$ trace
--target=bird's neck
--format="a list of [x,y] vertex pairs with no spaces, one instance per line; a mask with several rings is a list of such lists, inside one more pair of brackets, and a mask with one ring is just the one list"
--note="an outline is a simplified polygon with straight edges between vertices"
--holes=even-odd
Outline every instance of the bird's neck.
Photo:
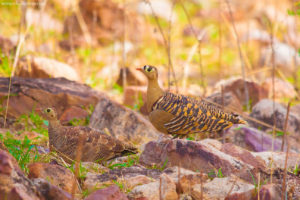
[[162,96],[163,96],[164,92],[163,91],[160,87],[158,83],[158,79],[154,79],[150,80],[149,78],[148,82],[147,95],[147,108],[148,112],[151,112],[152,107],[155,102]]
[[48,133],[50,143],[52,143],[53,139],[54,141],[56,137],[60,134],[59,131],[62,125],[61,125],[59,120],[55,119],[51,120],[49,120]]

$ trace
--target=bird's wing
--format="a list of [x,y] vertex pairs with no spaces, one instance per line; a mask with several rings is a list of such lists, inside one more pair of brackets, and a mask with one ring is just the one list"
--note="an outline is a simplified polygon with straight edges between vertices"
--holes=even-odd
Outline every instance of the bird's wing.
[[164,124],[169,133],[176,134],[182,134],[204,132],[212,132],[219,131],[225,129],[229,127],[234,123],[229,120],[227,120],[228,116],[221,112],[216,109],[212,109],[201,101],[196,100],[182,95],[178,95],[170,93],[166,93],[153,105],[153,110],[162,110],[169,113],[174,115],[174,118],[168,122]]
[[[65,131],[66,135],[69,139],[70,144],[74,144],[78,145],[80,137],[84,139],[82,151],[82,158],[84,161],[84,157],[92,157],[96,160],[107,160],[120,155],[125,151],[130,152],[136,153],[136,148],[128,144],[124,143],[117,139],[113,137],[94,129],[88,127],[84,127],[78,126],[76,127],[65,127]],[[84,136],[79,136],[82,134]],[[77,149],[72,149],[75,150]]]

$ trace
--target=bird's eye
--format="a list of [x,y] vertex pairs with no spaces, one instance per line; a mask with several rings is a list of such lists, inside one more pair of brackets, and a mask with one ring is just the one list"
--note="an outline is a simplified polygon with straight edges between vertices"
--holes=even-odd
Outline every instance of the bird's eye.
[[153,68],[152,67],[148,67],[147,70],[149,72],[151,72]]
[[47,110],[48,113],[51,111],[49,107]]

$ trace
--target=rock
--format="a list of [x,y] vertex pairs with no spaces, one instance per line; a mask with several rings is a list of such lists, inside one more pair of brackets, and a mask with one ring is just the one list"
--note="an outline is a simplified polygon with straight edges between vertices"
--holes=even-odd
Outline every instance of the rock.
[[[242,104],[242,105],[246,105],[245,92],[244,82],[243,79],[239,78],[232,78],[230,79],[221,81],[216,84],[217,90],[220,91],[221,89],[221,85],[223,85],[224,89],[224,93],[230,92],[234,94],[239,100]],[[267,90],[266,90],[257,83],[254,82],[249,80],[246,80],[246,84],[248,91],[248,95],[250,102],[252,106],[262,99],[267,97]]]
[[1,150],[0,151],[0,199],[12,199],[25,200],[29,199],[32,200],[36,200],[40,199],[38,191],[35,188],[33,184],[24,174],[17,164],[17,162],[8,152]]
[[[263,99],[254,106],[250,115],[250,116],[254,118],[270,125],[273,126],[274,122],[273,118],[274,114],[273,109],[273,101],[268,99]],[[284,129],[284,125],[286,117],[287,109],[282,105],[276,102],[275,103],[275,111],[276,127],[282,130]],[[287,132],[300,134],[300,118],[296,115],[294,113],[290,113],[289,116],[288,121]],[[259,124],[252,121],[251,120],[249,124],[257,128],[261,128],[263,130],[267,130],[267,128],[269,128]]]
[[[170,17],[172,17],[171,21],[172,19],[173,23],[177,18],[174,12],[172,15],[172,11],[173,7],[170,1],[166,0],[151,0],[148,2],[140,1],[138,5],[137,9],[140,14],[149,15],[153,15],[151,8],[152,7],[154,11],[157,16],[162,18],[168,21],[170,20]],[[151,6],[149,5],[150,3],[151,5]]]
[[79,107],[75,106],[71,106],[71,107],[65,110],[62,114],[59,119],[60,120],[62,124],[66,124],[70,121],[74,119],[83,120],[84,120],[88,117],[89,113],[85,110]]
[[59,165],[46,163],[34,163],[29,165],[28,164],[29,172],[28,177],[31,179],[37,178],[41,178],[47,180],[52,184],[59,187],[64,190],[70,193],[72,192],[72,186],[75,180],[76,183],[76,180],[72,172],[68,169]]
[[81,162],[81,166],[87,170],[88,172],[93,173],[99,173],[103,174],[108,172],[110,169],[98,163],[92,162]]
[[263,185],[260,190],[258,196],[259,194],[259,199],[270,200],[281,200],[281,192],[282,194],[281,186],[277,184],[270,184],[266,185]]
[[[277,67],[285,73],[283,74],[291,75],[294,73],[296,73],[295,69],[298,69],[294,66],[299,66],[300,64],[300,58],[298,55],[297,51],[292,47],[285,43],[279,42],[275,42],[273,45],[274,55],[274,59],[275,67]],[[268,47],[265,47],[261,52],[260,65],[264,66],[266,64],[272,63],[272,49]]]
[[44,30],[49,31],[53,31],[60,32],[63,30],[63,26],[60,21],[57,20],[48,15],[47,12],[43,12],[34,10],[29,8],[29,9],[26,10],[26,23],[38,27],[42,28]]
[[[252,155],[261,160],[265,162],[265,164],[267,167],[271,167],[275,169],[279,168],[280,169],[284,169],[286,157],[286,152],[272,152],[268,151],[270,152],[251,152]],[[298,159],[300,156],[300,154],[296,153],[289,153],[287,163],[287,168],[293,168],[300,165],[300,160]]]
[[178,199],[178,195],[176,191],[176,185],[174,181],[167,175],[164,172],[160,177],[160,181],[161,199],[166,200],[173,200]]
[[250,199],[252,198],[254,193],[255,193],[255,186],[244,181],[235,176],[228,176],[230,177],[220,178],[215,178],[211,181],[207,183],[203,184],[203,187],[201,187],[201,184],[198,184],[193,187],[191,193],[193,198],[196,199],[201,199],[201,191],[203,191],[203,195],[205,198],[203,199],[224,199],[228,200],[241,199]]
[[144,75],[140,71],[126,67],[127,68],[121,68],[119,74],[119,76],[116,83],[121,86],[123,86],[123,73],[125,73],[126,81],[126,85],[133,86],[146,86],[147,82],[147,80]]
[[145,143],[149,141],[157,139],[159,136],[159,134],[149,121],[145,119],[142,115],[115,102],[106,98],[102,98],[97,104],[93,113],[90,120],[90,127],[97,129],[101,131],[108,129],[109,133],[120,140],[127,142],[130,142],[137,146],[140,146]]
[[129,199],[133,200],[148,199],[146,200],[155,199],[160,199],[159,196],[159,181],[155,181],[147,184],[138,186],[133,189],[127,196],[129,197]]
[[206,144],[201,141],[192,141],[176,139],[171,140],[157,141],[152,141],[146,144],[145,148],[140,157],[140,163],[149,166],[154,166],[154,165],[167,167],[172,166],[178,166],[195,171],[197,170],[207,174],[215,169],[222,169],[222,174],[226,176],[233,173],[237,174],[239,173],[242,177],[246,170],[252,170],[253,167],[245,163],[240,160],[235,158],[220,151],[212,146]]
[[128,178],[126,181],[127,185],[127,187],[132,189],[133,188],[139,185],[142,185],[147,184],[153,181],[152,180],[152,179],[144,175],[139,175],[137,176]]
[[195,185],[200,184],[204,184],[208,179],[208,178],[207,174],[206,174],[194,173],[196,174],[185,175],[180,178],[179,183],[179,187],[181,192],[184,193],[191,194],[192,189]]
[[164,171],[163,169],[163,173],[167,174],[175,183],[179,183],[179,182],[182,177],[191,175],[194,176],[195,174],[195,177],[198,173],[192,171],[184,168],[179,168],[181,167],[173,166],[175,167],[170,167],[165,169]]
[[[277,78],[275,78],[274,82],[276,94],[275,93],[275,98],[277,99],[281,99],[283,98],[288,99],[292,99],[296,97],[297,95],[297,93],[293,85],[290,83],[281,79]],[[262,87],[264,87],[268,92],[268,98],[271,99],[272,99],[272,86],[272,78],[268,78],[262,83]]]
[[97,189],[106,184],[113,184],[112,180],[116,181],[120,181],[124,182],[124,185],[130,185],[129,180],[134,177],[143,176],[147,176],[147,177],[156,179],[160,176],[161,172],[159,170],[149,169],[144,168],[139,166],[130,166],[132,167],[110,170],[109,172],[101,174],[87,173],[86,178],[83,185],[84,188],[89,190],[90,191]]
[[[123,33],[124,13],[123,6],[110,0],[108,1],[86,0],[81,0],[79,3],[79,7],[86,25],[91,37],[91,40],[100,43],[104,43],[106,44],[117,39],[121,39],[123,37]],[[126,9],[125,15],[126,21],[126,32],[128,35],[130,40],[134,42],[141,40],[145,31],[144,21],[136,12],[131,9]],[[75,14],[67,17],[64,23],[64,29],[63,33],[67,34],[71,36],[71,40],[75,41],[83,36],[83,33],[78,22],[77,18]]]
[[193,200],[191,196],[186,194],[180,194],[179,200]]
[[296,115],[300,118],[300,104],[295,104],[297,105],[291,106],[290,111],[292,113]]
[[37,189],[46,200],[71,200],[72,198],[71,194],[70,194],[63,190],[58,187],[51,184],[45,180],[40,178],[36,178],[38,179],[33,179],[33,182],[35,186]]
[[172,200],[174,200],[178,199],[178,195],[176,192],[176,185],[174,181],[167,175],[163,173],[160,177],[160,180],[158,181],[135,187],[127,196],[131,199],[138,199],[142,198],[153,199]]
[[251,154],[252,153],[248,151],[231,143],[227,143],[223,145],[221,151],[238,159],[243,161],[243,162],[248,164],[254,167],[255,168],[262,170],[265,170],[267,167],[265,162],[257,157]]
[[[40,79],[22,78],[12,78],[11,92],[11,96],[9,101],[8,118],[17,118],[23,114],[28,114],[35,108],[39,108],[52,107],[56,108],[59,116],[67,108],[74,106],[82,106],[89,107],[90,105],[95,106],[100,98],[107,98],[104,94],[92,89],[88,85],[81,84],[62,78]],[[8,88],[9,80],[8,78],[0,78],[0,98],[1,106],[6,108],[6,100]]]
[[[1,53],[6,55],[7,56],[11,53],[16,49],[17,44],[8,38],[1,36],[0,37],[0,45]],[[0,55],[1,57],[3,56],[1,55]],[[1,58],[0,61],[1,63]]]
[[126,88],[125,86],[124,93],[123,104],[127,106],[135,107],[137,104],[140,108],[140,112],[145,115],[148,115],[148,112],[146,106],[146,94],[147,88],[143,86],[127,86]]
[[[227,142],[230,142],[234,144],[243,148],[245,148],[250,151],[260,152],[265,151],[271,151],[272,149],[272,142],[273,144],[273,151],[281,151],[282,138],[275,138],[273,139],[271,134],[266,133],[255,128],[242,125],[237,128],[238,127],[234,127],[230,128],[226,135]],[[285,148],[283,149],[286,149],[286,145]]]
[[35,57],[31,56],[33,57],[27,57],[20,60],[18,69],[16,71],[16,76],[30,78],[58,78],[62,77],[75,81],[80,81],[80,78],[78,74],[72,67],[67,64],[58,61],[53,59],[51,59],[44,57]]
[[128,200],[128,199],[124,193],[120,191],[119,187],[115,185],[102,189],[98,190],[94,192],[84,199],[87,200],[121,200]]
[[213,102],[217,104],[221,107],[222,107],[223,103],[223,99],[221,98],[224,98],[224,108],[225,110],[228,109],[232,111],[241,112],[243,111],[243,108],[239,100],[232,92],[228,92],[224,93],[224,97],[221,96],[223,95],[219,92],[217,93],[215,93],[207,97],[206,99]]

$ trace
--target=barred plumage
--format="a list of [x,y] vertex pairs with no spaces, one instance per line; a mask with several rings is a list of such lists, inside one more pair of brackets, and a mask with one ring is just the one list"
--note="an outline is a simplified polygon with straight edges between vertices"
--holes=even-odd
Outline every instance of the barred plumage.
[[146,65],[142,68],[138,68],[148,77],[147,102],[147,108],[149,112],[149,119],[154,126],[160,131],[167,134],[178,135],[183,135],[193,133],[214,132],[218,132],[226,129],[230,127],[234,124],[245,124],[246,122],[238,118],[238,115],[226,113],[216,107],[209,105],[203,100],[197,100],[183,95],[179,95],[163,91],[158,84],[158,73],[155,67]]
[[245,123],[243,120],[239,119],[237,115],[226,113],[215,107],[208,105],[202,100],[197,100],[186,96],[169,93],[165,93],[153,106],[152,111],[157,110],[162,110],[169,113],[173,114],[175,117],[165,124],[165,128],[172,134],[183,134],[203,132],[218,132],[225,129],[229,128],[233,124],[241,123]]
[[52,150],[56,151],[61,156],[66,159],[67,163],[71,161],[70,159],[75,160],[79,143],[80,138],[85,138],[85,141],[80,141],[84,143],[82,143],[82,154],[81,161],[93,161],[100,162],[108,160],[128,153],[137,153],[137,149],[133,145],[125,143],[119,140],[100,131],[93,129],[89,127],[75,126],[62,126],[57,118],[56,111],[52,108],[48,108],[44,110],[45,119],[46,117],[49,121],[48,133],[49,137],[49,145]]

